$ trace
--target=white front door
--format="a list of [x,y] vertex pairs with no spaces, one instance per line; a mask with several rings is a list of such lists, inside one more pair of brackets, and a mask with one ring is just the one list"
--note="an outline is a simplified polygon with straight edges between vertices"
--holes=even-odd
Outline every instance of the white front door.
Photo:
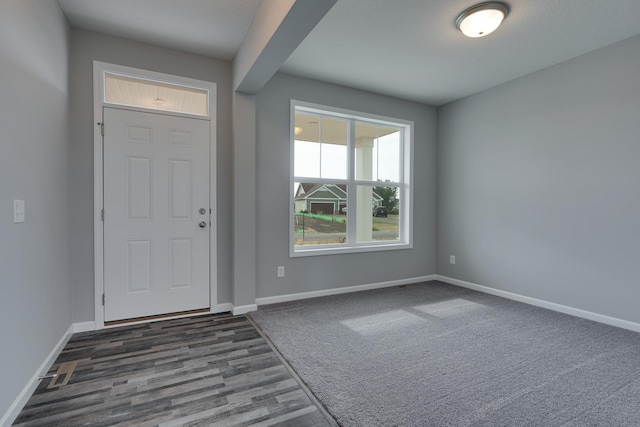
[[210,304],[209,257],[209,228],[210,224],[209,185],[209,162],[210,122],[205,120],[104,107],[103,113],[105,126],[104,139],[104,286],[105,297],[104,320],[110,321],[208,308]]

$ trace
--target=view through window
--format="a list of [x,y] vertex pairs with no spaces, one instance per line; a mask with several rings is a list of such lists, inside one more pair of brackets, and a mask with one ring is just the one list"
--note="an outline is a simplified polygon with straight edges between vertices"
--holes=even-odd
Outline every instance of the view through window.
[[309,106],[294,103],[292,107],[292,148],[293,152],[292,195],[293,214],[291,227],[293,254],[334,253],[332,252],[399,248],[410,244],[410,173],[411,124],[393,119],[368,117],[362,114]]

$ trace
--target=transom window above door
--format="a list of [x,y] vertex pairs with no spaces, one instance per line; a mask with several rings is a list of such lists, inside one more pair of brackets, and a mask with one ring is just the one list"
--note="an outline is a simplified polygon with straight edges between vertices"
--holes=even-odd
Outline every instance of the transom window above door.
[[127,106],[187,114],[205,117],[209,115],[209,94],[207,90],[157,81],[144,79],[107,72],[104,76],[104,99],[106,103]]

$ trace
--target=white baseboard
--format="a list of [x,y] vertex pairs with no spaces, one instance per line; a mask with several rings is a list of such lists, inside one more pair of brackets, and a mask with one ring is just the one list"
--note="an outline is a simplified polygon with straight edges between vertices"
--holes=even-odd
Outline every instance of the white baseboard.
[[636,332],[640,332],[640,324],[633,322],[576,308],[534,298],[473,283],[460,280],[444,276],[437,275],[436,280],[458,286],[501,297],[539,307],[566,314],[621,328]]
[[74,332],[74,325],[71,325],[56,344],[19,394],[14,401],[9,407],[4,415],[0,419],[0,426],[11,426],[36,389],[40,382],[39,377],[46,374],[64,348],[66,344]]
[[256,311],[257,309],[257,305],[255,304],[248,304],[250,305],[237,306],[233,306],[232,310],[231,310],[233,315],[240,315],[245,314],[249,312]]
[[436,280],[436,275],[429,275],[420,277],[368,284],[344,287],[314,291],[268,297],[257,298],[256,303],[258,306],[291,301],[325,296],[362,291],[410,284]]
[[85,332],[90,331],[94,331],[95,329],[95,322],[93,321],[89,321],[85,322],[78,322],[73,324],[73,333]]

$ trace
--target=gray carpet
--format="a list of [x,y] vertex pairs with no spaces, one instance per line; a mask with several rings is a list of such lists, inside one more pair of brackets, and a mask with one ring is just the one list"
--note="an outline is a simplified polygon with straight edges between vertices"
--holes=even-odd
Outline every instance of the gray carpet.
[[251,315],[305,382],[342,426],[640,426],[640,334],[437,282],[391,288],[264,306]]

